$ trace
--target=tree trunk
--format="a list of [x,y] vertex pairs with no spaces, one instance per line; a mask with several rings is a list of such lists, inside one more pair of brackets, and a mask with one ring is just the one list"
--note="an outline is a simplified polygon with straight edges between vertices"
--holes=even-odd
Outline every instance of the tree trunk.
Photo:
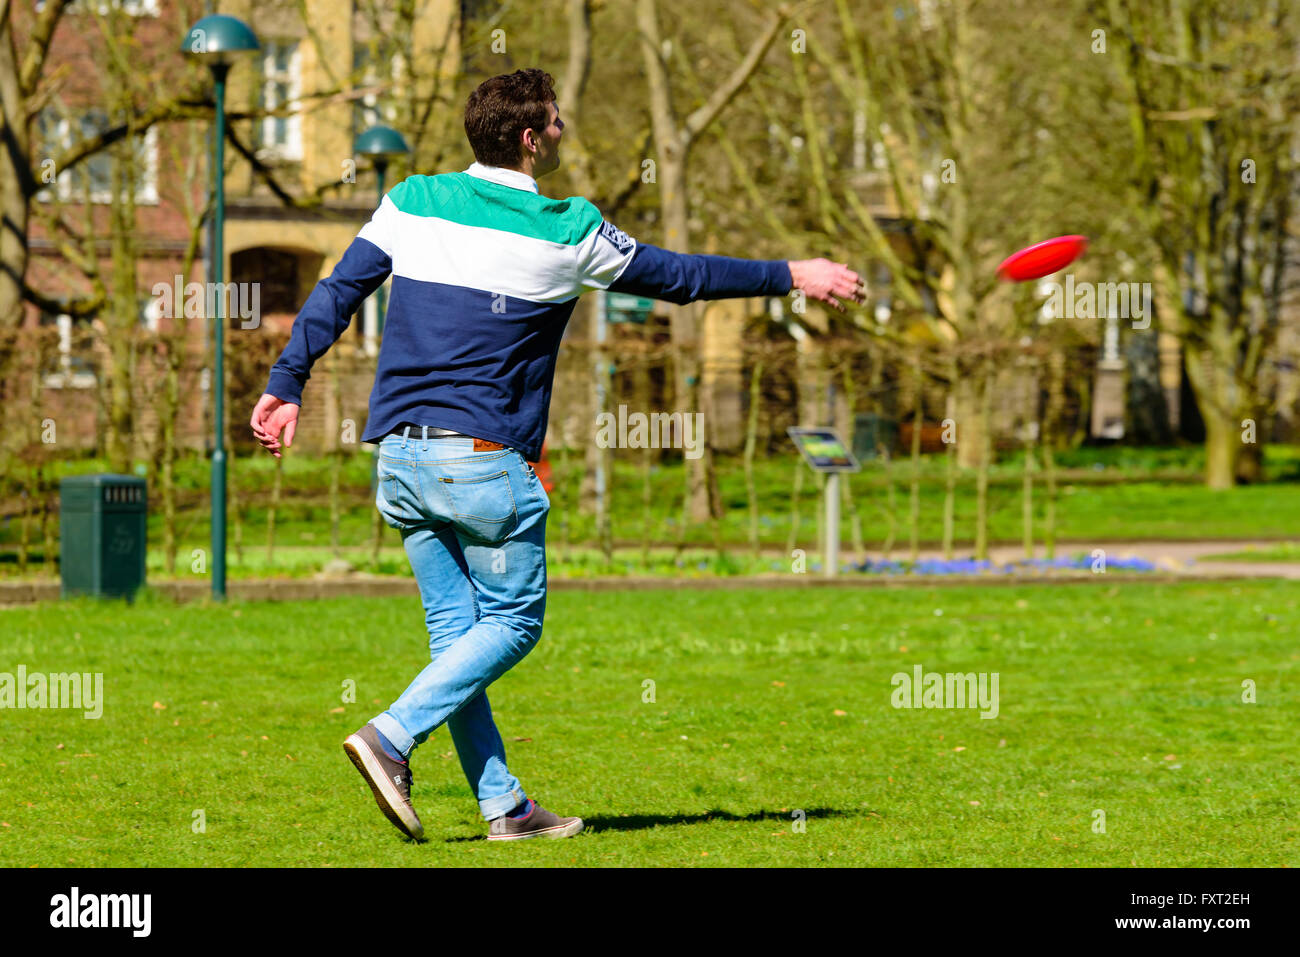
[[0,16],[0,129],[5,141],[5,148],[0,150],[0,219],[5,226],[0,231],[0,329],[17,329],[22,323],[24,308],[23,289],[29,262],[28,232],[29,228],[28,188],[31,184],[30,157],[30,130],[35,114],[26,115],[25,98],[19,79],[15,40],[12,28],[14,18],[6,6],[5,14]]
[[231,525],[234,559],[237,566],[243,565],[244,560],[242,547],[243,543],[242,503],[238,478],[238,458],[233,446],[227,445],[227,502]]
[[[655,456],[652,442],[647,442],[642,452],[642,533],[641,551],[642,563],[647,573],[651,566],[651,544],[653,535],[652,518],[652,472]],[[641,358],[637,372],[637,393],[641,410],[649,410],[652,399],[652,391],[648,350],[648,346]]]
[[1229,371],[1222,369],[1213,350],[1196,348],[1189,344],[1185,348],[1185,366],[1188,378],[1206,428],[1205,449],[1205,484],[1212,489],[1221,490],[1235,487],[1237,464],[1242,448],[1241,419],[1237,416],[1235,397],[1236,390]]
[[608,408],[608,397],[601,398],[601,385],[608,386],[605,376],[603,351],[597,341],[598,303],[594,296],[580,299],[574,311],[581,314],[588,345],[579,349],[589,372],[586,394],[586,423],[581,434],[582,462],[579,490],[576,502],[578,515],[595,517],[598,513],[597,479],[601,466],[603,453],[598,444],[587,437],[594,435],[598,426],[600,414]]
[[1050,445],[1045,443],[1042,448],[1044,477],[1046,491],[1044,511],[1044,527],[1045,559],[1055,559],[1057,490],[1056,483],[1056,474],[1053,450]]
[[1045,557],[1050,560],[1055,558],[1057,492],[1054,453],[1064,395],[1065,369],[1065,355],[1059,347],[1051,351],[1048,362],[1049,375],[1048,398],[1044,416],[1041,442],[1046,498],[1044,510],[1044,527]]
[[572,509],[569,503],[569,486],[574,480],[570,466],[570,452],[566,435],[561,437],[555,480],[555,489],[557,493],[560,530],[560,544],[559,559],[562,564],[567,563],[570,555],[570,516]]
[[[732,98],[744,87],[775,40],[788,13],[784,8],[771,17],[765,30],[751,44],[741,63],[715,87],[704,103],[681,121],[674,110],[672,87],[659,28],[658,4],[653,0],[637,0],[635,16],[649,90],[649,109],[657,153],[657,177],[664,228],[663,248],[675,253],[689,252],[689,204],[686,179],[690,149],[694,139],[711,126]],[[672,309],[670,316],[672,343],[676,354],[674,408],[687,415],[699,409],[700,374],[697,303]],[[713,459],[708,444],[711,430],[706,428],[706,452],[702,457],[686,462],[686,517],[698,522],[717,516],[717,504],[711,498]]]
[[[275,459],[275,469],[272,486],[270,502],[267,510],[266,533],[266,562],[268,569],[273,566],[274,560],[275,533],[277,513],[281,498],[283,467],[283,455]],[[374,508],[375,515],[379,516],[379,510]]]
[[597,515],[597,536],[601,552],[607,565],[612,564],[612,497],[614,485],[614,459],[612,446],[599,449],[604,475],[604,488]]
[[841,490],[842,512],[848,516],[850,523],[850,540],[857,564],[864,565],[867,559],[862,517],[857,505],[857,501],[851,486],[851,480],[853,473],[842,473]]
[[716,556],[721,559],[725,552],[722,535],[723,508],[713,447],[713,432],[716,420],[712,391],[698,390],[704,404],[702,420],[704,424],[703,434],[697,437],[702,449],[702,456],[697,461],[704,461],[703,479],[707,497],[707,510]]
[[886,505],[884,509],[887,520],[887,536],[882,545],[882,556],[885,561],[889,560],[896,541],[897,533],[897,511],[896,490],[892,467],[890,450],[882,449],[883,471],[886,488]]
[[[163,344],[165,363],[164,400],[158,410],[161,434],[158,470],[163,523],[163,558],[167,576],[175,576],[177,550],[175,465],[177,457],[176,432],[180,392],[179,371],[176,366],[177,357],[184,358],[184,338],[168,334]],[[178,323],[184,320],[172,319]]]
[[[375,503],[371,497],[371,520],[372,524],[371,533],[371,564],[377,572],[381,556],[385,524],[377,507],[373,507]],[[279,461],[277,458],[277,470],[276,481],[279,481]],[[268,541],[268,562],[270,550]]]
[[132,393],[132,345],[126,340],[130,333],[123,329],[119,321],[113,321],[110,326],[117,327],[107,333],[109,339],[105,372],[108,379],[108,397],[106,448],[109,470],[119,474],[130,474],[132,466],[132,440],[134,421],[134,403]]
[[761,556],[760,532],[760,519],[754,472],[754,460],[756,449],[760,406],[762,397],[761,382],[764,365],[762,358],[757,358],[751,373],[749,393],[749,403],[743,459],[749,518],[749,538],[751,553],[755,561]]
[[794,465],[795,469],[790,502],[790,526],[788,534],[786,552],[791,555],[797,548],[799,528],[801,523],[800,510],[805,465],[801,457],[796,456]]
[[983,444],[982,394],[977,376],[959,375],[955,380],[953,391],[954,403],[953,418],[957,426],[957,465],[964,469],[977,468],[981,460]]
[[1235,416],[1225,414],[1220,410],[1202,408],[1206,430],[1205,450],[1206,458],[1205,482],[1208,488],[1222,490],[1234,487],[1236,483],[1236,465],[1241,450],[1240,427]]
[[979,454],[976,481],[976,505],[975,560],[986,560],[988,556],[988,495],[989,473],[992,458],[991,413],[993,374],[991,369],[982,365],[979,380],[979,393],[980,399],[978,411]]
[[137,255],[135,238],[136,224],[134,197],[139,178],[136,173],[132,141],[128,139],[112,148],[110,219],[110,233],[112,268],[112,292],[109,311],[104,317],[107,362],[108,392],[107,450],[110,470],[127,475],[132,467],[135,420],[135,398],[134,391],[137,337],[140,319],[137,298]]
[[569,491],[568,487],[573,478],[569,464],[568,436],[561,435],[559,451],[555,461],[555,501],[551,511],[559,515],[560,525],[560,564],[568,563],[569,549]]
[[342,377],[341,358],[336,355],[330,364],[329,373],[329,400],[332,410],[331,420],[334,426],[333,435],[327,446],[329,461],[329,491],[330,547],[332,557],[338,558],[340,553],[340,534],[341,512],[340,479],[343,452],[341,443],[342,419],[341,381]]
[[909,557],[914,562],[919,558],[921,434],[923,419],[923,398],[924,382],[922,372],[920,350],[918,346],[913,363],[913,426],[910,451],[911,459],[911,475],[909,509]]
[[1024,450],[1024,457],[1022,475],[1022,539],[1026,559],[1032,559],[1034,555],[1033,534],[1033,480],[1034,458],[1034,443],[1030,440],[1026,440]]
[[[848,516],[850,524],[851,545],[858,564],[864,564],[867,558],[861,516],[852,487],[853,473],[842,473],[840,482],[842,513]],[[849,436],[849,445],[852,446],[854,426],[857,404],[857,393],[855,380],[849,362],[845,362],[841,367],[841,375],[848,420],[844,433]],[[832,407],[829,411],[831,423],[835,423],[836,409]],[[873,393],[878,386],[877,381],[873,386]]]
[[40,529],[43,546],[43,565],[46,577],[60,578],[56,559],[58,548],[55,537],[55,528],[58,522],[55,518],[54,497],[56,490],[43,462],[37,473],[38,490],[41,498],[41,518]]
[[955,521],[955,494],[957,471],[956,450],[953,444],[948,444],[945,451],[946,468],[945,473],[945,492],[943,512],[942,551],[945,560],[952,560],[954,551]]
[[1235,481],[1240,484],[1256,484],[1264,480],[1263,430],[1266,413],[1262,408],[1250,412],[1237,422],[1241,443],[1235,469]]
[[32,510],[32,497],[30,490],[33,484],[32,479],[32,469],[29,464],[24,470],[25,480],[21,488],[21,500],[22,506],[20,526],[19,561],[19,574],[25,576],[28,568],[30,541],[30,521]]

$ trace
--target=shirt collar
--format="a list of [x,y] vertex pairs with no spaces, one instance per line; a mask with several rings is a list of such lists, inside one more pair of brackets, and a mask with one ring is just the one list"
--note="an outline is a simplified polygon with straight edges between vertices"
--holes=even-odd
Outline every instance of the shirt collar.
[[469,175],[510,187],[529,191],[535,193],[540,193],[535,180],[527,174],[519,171],[505,168],[485,165],[476,162],[464,171]]

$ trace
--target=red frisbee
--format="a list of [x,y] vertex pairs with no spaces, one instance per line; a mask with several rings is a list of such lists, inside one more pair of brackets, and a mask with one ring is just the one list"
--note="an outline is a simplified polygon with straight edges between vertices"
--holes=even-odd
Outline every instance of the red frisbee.
[[1087,249],[1088,239],[1081,235],[1067,235],[1050,239],[1025,248],[1011,255],[998,266],[997,273],[1002,280],[1020,282],[1038,279],[1058,271],[1077,259]]

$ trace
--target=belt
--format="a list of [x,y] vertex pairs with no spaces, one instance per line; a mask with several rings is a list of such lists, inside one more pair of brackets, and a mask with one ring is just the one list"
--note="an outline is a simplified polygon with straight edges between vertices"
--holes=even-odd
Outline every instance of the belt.
[[[450,429],[432,426],[428,426],[427,431],[428,435],[435,436],[458,436],[462,434]],[[403,429],[408,428],[415,432],[420,432],[427,427],[418,424],[407,422],[402,422],[394,427],[393,432],[400,433]]]
[[458,437],[473,438],[473,451],[493,451],[506,449],[503,444],[471,436],[467,436],[454,430],[438,427],[417,425],[412,423],[404,422],[398,424],[390,434],[402,434],[404,438],[408,438],[411,430],[419,430],[422,438],[426,435],[432,437]]

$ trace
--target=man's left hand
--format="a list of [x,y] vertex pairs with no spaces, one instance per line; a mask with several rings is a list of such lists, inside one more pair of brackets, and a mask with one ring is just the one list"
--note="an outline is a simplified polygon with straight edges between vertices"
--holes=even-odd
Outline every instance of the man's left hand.
[[845,309],[837,297],[859,304],[866,302],[866,287],[857,273],[848,268],[846,264],[839,264],[824,258],[788,262],[792,280],[792,288],[803,290],[807,296],[824,303],[841,312]]
[[295,433],[300,406],[296,404],[287,402],[269,394],[263,394],[253,412],[250,424],[259,442],[277,458],[281,457],[280,435],[283,430],[283,446],[290,447]]

